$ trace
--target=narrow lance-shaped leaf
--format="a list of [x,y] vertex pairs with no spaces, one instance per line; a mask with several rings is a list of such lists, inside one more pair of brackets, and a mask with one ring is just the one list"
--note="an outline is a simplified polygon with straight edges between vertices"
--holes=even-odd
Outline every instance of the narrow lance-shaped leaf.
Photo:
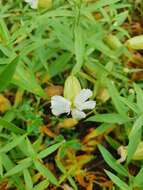
[[[12,169],[15,165],[12,161],[7,154],[2,153],[1,155],[2,157],[3,165],[5,169],[7,172]],[[16,186],[19,190],[24,190],[24,186],[22,181],[20,177],[15,175],[16,176],[11,176],[11,178],[9,178],[9,181],[13,183],[14,182]]]
[[33,186],[32,178],[31,177],[30,173],[28,169],[24,169],[23,171],[25,184],[26,184],[26,188],[29,190],[32,190]]
[[3,20],[1,16],[0,23],[0,35],[2,38],[2,40],[6,41],[4,42],[9,42],[10,36],[8,29],[6,25],[6,23],[4,19]]
[[0,175],[2,178],[3,174],[3,169],[2,160],[2,156],[0,154]]
[[39,156],[39,158],[43,159],[44,158],[52,153],[58,149],[63,143],[64,142],[59,142],[61,143],[57,143],[49,147],[48,148],[41,151],[38,156]]
[[119,173],[124,176],[128,176],[128,172],[127,171],[121,164],[117,163],[116,159],[101,145],[98,145],[98,147],[101,153],[104,158],[105,162],[113,169]]
[[23,136],[15,138],[15,139],[5,145],[0,149],[0,153],[5,153],[16,147],[18,145],[24,140],[26,135],[23,135]]
[[114,81],[107,81],[107,85],[109,92],[110,95],[112,99],[113,103],[115,107],[118,112],[123,118],[128,119],[127,114],[127,107],[125,107],[125,106],[121,100],[120,101],[120,96],[116,88],[114,83],[112,82]]
[[64,175],[60,177],[62,178],[59,179],[59,184],[61,184],[65,179],[66,178],[67,178],[69,182],[74,189],[74,190],[78,190],[78,188],[75,182],[71,176],[70,173],[70,171],[67,172],[65,168],[59,159],[56,159],[56,163],[58,167],[60,170]]
[[[12,123],[7,121],[7,120],[0,118],[0,128],[3,128],[2,127],[14,133],[23,134],[25,131],[23,129],[19,128],[15,125]],[[0,130],[1,132],[1,129]]]
[[127,184],[115,175],[112,173],[106,170],[105,171],[106,173],[111,180],[122,190],[132,190]]
[[23,170],[27,168],[31,165],[32,161],[31,158],[26,158],[26,159],[22,161],[17,165],[10,170],[5,174],[5,177],[12,176],[15,174],[22,172],[23,172]]
[[107,123],[115,123],[122,124],[128,122],[129,120],[123,117],[119,114],[115,113],[108,113],[106,114],[97,114],[94,116],[89,117],[87,120],[88,121],[93,121]]
[[72,73],[75,74],[79,72],[84,62],[85,45],[85,44],[83,36],[83,31],[80,26],[76,26],[75,31],[75,49],[76,63],[74,67],[73,68]]
[[8,85],[10,83],[13,76],[15,72],[16,68],[19,58],[15,58],[12,62],[8,64],[0,74],[0,91],[3,91]]
[[48,182],[50,182],[55,185],[58,185],[58,182],[55,176],[54,177],[54,173],[53,175],[52,172],[47,168],[39,161],[34,161],[34,164],[37,170],[45,177],[50,181]]
[[50,182],[46,179],[42,181],[36,185],[33,189],[34,190],[44,190],[48,187],[49,183]]
[[21,88],[21,89],[26,90],[40,96],[46,96],[44,91],[38,83],[34,74],[29,68],[21,64],[20,63],[17,67],[16,72],[12,80],[12,83],[16,85]]
[[143,105],[142,107],[143,103],[143,92],[139,86],[135,84],[134,83],[134,88],[136,92],[136,96],[138,109],[139,109],[142,114],[143,112]]
[[127,162],[130,162],[137,148],[137,147],[141,140],[141,136],[143,123],[143,116],[140,116],[135,122],[130,133],[129,137],[128,152]]
[[136,176],[133,181],[134,182],[134,186],[141,186],[141,184],[143,188],[143,167],[142,167],[139,172]]

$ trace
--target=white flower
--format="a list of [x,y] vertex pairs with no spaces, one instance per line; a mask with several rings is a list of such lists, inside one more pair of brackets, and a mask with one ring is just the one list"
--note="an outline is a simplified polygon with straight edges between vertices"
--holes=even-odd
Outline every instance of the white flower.
[[67,113],[69,114],[70,112],[71,102],[64,98],[65,97],[59,96],[53,96],[51,100],[51,105],[52,113],[57,116],[63,113]]
[[86,117],[86,114],[82,111],[84,110],[91,109],[95,108],[96,102],[91,100],[90,101],[86,101],[92,96],[92,91],[89,89],[82,89],[79,93],[75,98],[73,102],[72,102],[65,98],[61,96],[53,96],[51,100],[51,109],[53,114],[57,116],[64,113],[70,114],[71,113],[73,118],[76,119],[81,119]]
[[36,9],[38,8],[38,0],[24,0],[25,2],[29,4],[31,8]]

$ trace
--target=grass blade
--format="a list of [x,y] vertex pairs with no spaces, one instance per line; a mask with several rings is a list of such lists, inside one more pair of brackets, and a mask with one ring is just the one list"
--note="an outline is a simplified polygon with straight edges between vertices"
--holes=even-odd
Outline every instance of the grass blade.
[[17,64],[18,64],[19,58],[15,58],[12,62],[8,64],[0,74],[0,91],[3,91],[8,85],[10,83],[13,76],[15,72]]
[[140,116],[135,122],[130,133],[129,138],[128,151],[127,162],[129,163],[131,160],[137,148],[137,147],[141,140],[141,136],[143,123],[143,116]]
[[58,182],[56,178],[49,169],[44,166],[43,164],[38,161],[34,161],[34,164],[37,170],[46,178],[47,178],[48,181],[55,185],[58,185]]
[[101,145],[98,145],[98,147],[104,159],[109,166],[123,176],[128,176],[128,172],[121,164],[117,163],[116,159]]
[[128,185],[115,175],[110,172],[106,170],[105,171],[106,173],[111,180],[122,190],[132,190]]

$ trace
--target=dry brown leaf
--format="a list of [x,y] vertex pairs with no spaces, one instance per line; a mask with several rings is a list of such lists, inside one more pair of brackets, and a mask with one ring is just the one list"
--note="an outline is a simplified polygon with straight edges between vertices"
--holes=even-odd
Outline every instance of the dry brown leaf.
[[52,138],[53,138],[57,135],[49,129],[48,125],[44,125],[42,126],[41,127],[41,132]]
[[63,86],[57,85],[53,85],[55,86],[48,86],[45,90],[46,94],[50,97],[54,96],[55,95],[62,95],[63,93]]

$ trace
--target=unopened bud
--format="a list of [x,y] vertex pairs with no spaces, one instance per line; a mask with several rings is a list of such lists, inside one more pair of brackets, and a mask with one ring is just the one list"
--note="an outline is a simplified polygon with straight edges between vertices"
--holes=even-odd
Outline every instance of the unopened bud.
[[74,76],[70,76],[66,79],[64,87],[64,97],[72,102],[73,102],[75,98],[79,93],[81,91],[81,87],[79,82],[78,79]]
[[39,0],[38,5],[39,8],[45,8],[50,9],[52,6],[52,0]]
[[139,35],[141,36],[136,36],[132,38],[131,38],[128,40],[127,40],[126,44],[127,42],[127,47],[132,49],[139,50],[143,49],[143,35]]

